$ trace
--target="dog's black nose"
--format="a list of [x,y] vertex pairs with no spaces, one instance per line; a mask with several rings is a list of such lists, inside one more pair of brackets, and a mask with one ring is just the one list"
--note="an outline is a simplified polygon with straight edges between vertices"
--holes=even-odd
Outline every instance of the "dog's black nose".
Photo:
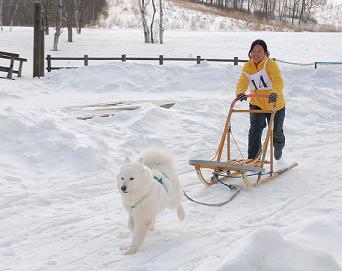
[[124,192],[126,192],[127,187],[124,185],[122,187],[121,185],[121,190]]

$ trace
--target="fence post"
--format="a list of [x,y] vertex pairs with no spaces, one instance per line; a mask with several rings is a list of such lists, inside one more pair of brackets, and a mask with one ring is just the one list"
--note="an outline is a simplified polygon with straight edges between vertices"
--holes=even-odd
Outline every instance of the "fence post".
[[47,61],[47,71],[50,72],[51,72],[52,68],[51,67],[51,55],[47,55],[46,59]]
[[317,68],[317,62],[314,62],[314,66],[316,70]]
[[201,56],[197,56],[197,64],[201,64]]
[[163,55],[159,55],[159,65],[163,65]]
[[121,58],[122,62],[126,62],[126,54],[122,54],[124,55],[121,55]]
[[88,66],[88,55],[84,55],[84,66]]
[[234,57],[234,65],[238,65],[238,57]]

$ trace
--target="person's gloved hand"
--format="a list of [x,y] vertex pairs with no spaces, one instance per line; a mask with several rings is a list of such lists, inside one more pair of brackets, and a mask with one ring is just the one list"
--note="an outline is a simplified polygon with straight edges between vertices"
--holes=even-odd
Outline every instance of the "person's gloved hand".
[[247,99],[247,97],[245,93],[241,93],[237,94],[236,98],[240,101],[246,101]]
[[273,103],[277,101],[277,93],[273,92],[268,96],[268,103]]

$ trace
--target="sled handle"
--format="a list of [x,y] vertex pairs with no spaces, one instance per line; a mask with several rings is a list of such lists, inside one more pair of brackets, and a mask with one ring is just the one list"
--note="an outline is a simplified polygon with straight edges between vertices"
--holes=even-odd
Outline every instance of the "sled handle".
[[[256,97],[268,99],[269,95],[265,94],[248,94],[246,95],[247,97],[248,98]],[[237,101],[239,101],[237,97],[232,101],[230,108],[233,109],[233,108]],[[276,102],[273,103],[273,108],[275,108],[276,104]]]

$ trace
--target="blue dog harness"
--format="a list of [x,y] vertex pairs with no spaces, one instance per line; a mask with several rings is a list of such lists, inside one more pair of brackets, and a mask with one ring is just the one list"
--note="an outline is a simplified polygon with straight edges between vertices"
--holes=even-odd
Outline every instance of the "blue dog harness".
[[168,191],[168,190],[164,182],[167,179],[169,179],[166,174],[158,170],[154,169],[152,169],[153,178],[159,182],[159,183],[163,185],[166,191],[167,193]]
[[[160,183],[165,189],[168,194],[168,190],[164,182],[165,180],[169,179],[166,174],[158,170],[154,169],[150,170],[152,171],[153,179],[154,179]],[[132,205],[129,207],[132,209],[136,208],[146,197],[148,195],[146,194],[143,198],[136,202]]]

